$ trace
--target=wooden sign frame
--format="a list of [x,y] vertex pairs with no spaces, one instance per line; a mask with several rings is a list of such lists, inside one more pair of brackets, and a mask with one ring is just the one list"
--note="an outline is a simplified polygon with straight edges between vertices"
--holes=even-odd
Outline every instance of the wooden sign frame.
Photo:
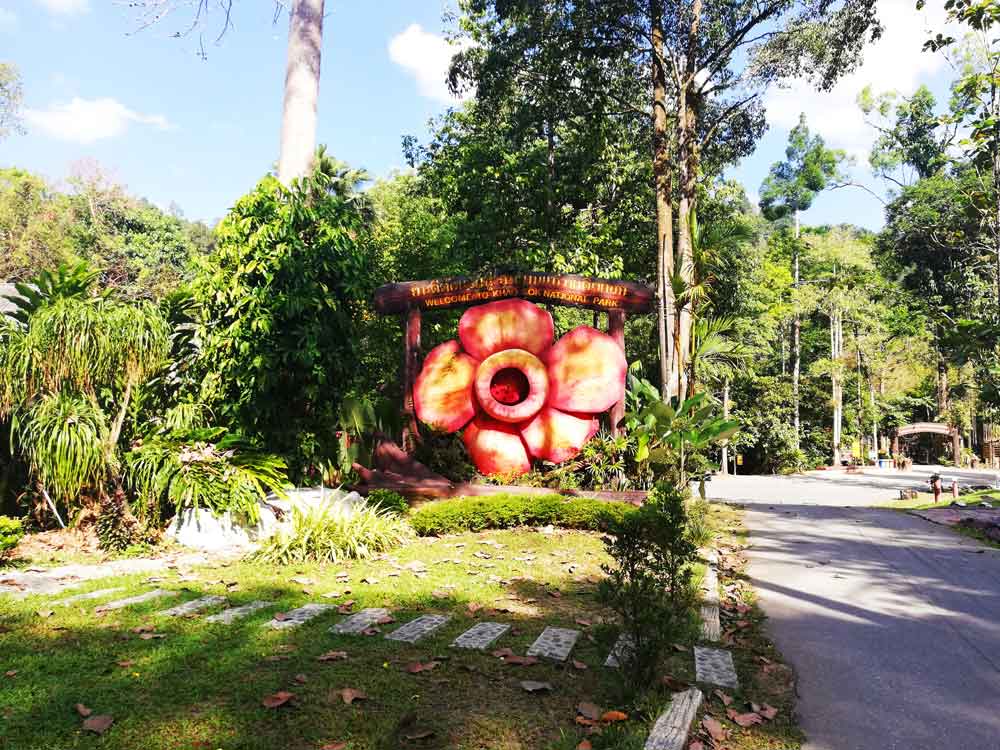
[[[374,294],[375,311],[383,315],[397,314],[403,317],[404,345],[403,380],[403,448],[412,453],[419,434],[413,399],[414,384],[420,369],[421,321],[423,310],[440,310],[471,306],[497,300],[513,298],[588,309],[608,314],[608,333],[624,351],[624,333],[626,313],[652,313],[656,305],[655,290],[650,286],[642,283],[568,275],[537,273],[505,273],[492,276],[446,278],[437,280],[391,283],[379,287]],[[618,425],[625,413],[624,398],[612,407],[609,414],[613,433],[618,434]]]

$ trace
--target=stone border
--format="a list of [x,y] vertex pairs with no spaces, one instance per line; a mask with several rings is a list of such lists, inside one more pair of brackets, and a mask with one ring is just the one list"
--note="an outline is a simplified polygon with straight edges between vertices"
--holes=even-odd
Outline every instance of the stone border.
[[644,746],[644,750],[682,750],[687,740],[692,723],[696,717],[703,700],[703,694],[698,688],[692,687],[685,691],[674,694],[669,707],[658,718]]

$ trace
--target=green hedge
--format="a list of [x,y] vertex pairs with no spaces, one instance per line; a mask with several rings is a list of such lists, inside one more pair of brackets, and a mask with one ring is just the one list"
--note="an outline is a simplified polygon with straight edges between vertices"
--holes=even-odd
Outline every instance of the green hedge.
[[432,502],[417,509],[410,517],[411,524],[418,534],[423,536],[524,526],[552,525],[567,528],[591,530],[603,530],[612,522],[635,510],[634,505],[618,502],[605,502],[584,498],[569,498],[558,495],[521,495],[502,494],[491,496],[457,498]]

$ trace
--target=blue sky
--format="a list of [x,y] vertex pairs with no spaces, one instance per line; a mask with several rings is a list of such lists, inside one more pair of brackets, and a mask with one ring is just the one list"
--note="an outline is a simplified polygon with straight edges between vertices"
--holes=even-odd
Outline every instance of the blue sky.
[[[164,206],[175,201],[189,218],[216,220],[271,167],[277,157],[287,24],[271,25],[271,2],[236,2],[234,26],[217,46],[213,34],[221,19],[209,19],[205,32],[207,60],[199,59],[197,37],[169,38],[181,21],[170,21],[134,34],[140,20],[124,3],[113,0],[0,0],[0,60],[17,63],[23,76],[28,134],[0,141],[0,164],[28,168],[59,182],[79,160],[96,160],[131,191]],[[399,141],[404,134],[427,135],[427,120],[451,104],[442,78],[450,52],[443,37],[446,0],[327,0],[318,138],[336,156],[381,177],[404,165]],[[913,0],[882,0],[879,11],[888,29],[884,39],[870,51],[863,67],[828,93],[819,94],[796,82],[766,95],[770,129],[753,155],[730,172],[754,195],[770,164],[782,156],[788,130],[802,112],[831,145],[843,148],[860,159],[855,177],[880,191],[863,162],[873,135],[863,122],[853,100],[862,86],[909,91],[923,81],[939,94],[945,92],[949,73],[942,58],[919,51],[929,25],[938,23],[940,7],[916,14]],[[881,203],[860,190],[847,188],[821,196],[803,219],[810,223],[849,221],[876,229],[881,223]]]

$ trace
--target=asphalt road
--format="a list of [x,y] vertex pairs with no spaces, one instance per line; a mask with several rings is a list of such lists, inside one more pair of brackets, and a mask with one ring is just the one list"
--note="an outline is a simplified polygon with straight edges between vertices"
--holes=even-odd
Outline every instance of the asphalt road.
[[[987,548],[941,527],[906,514],[862,506],[898,496],[900,477],[821,477],[754,477],[710,483],[710,495],[747,502],[746,522],[751,532],[750,569],[775,642],[798,673],[799,711],[809,750],[1000,750],[1000,550]],[[929,476],[934,466],[919,471]]]

